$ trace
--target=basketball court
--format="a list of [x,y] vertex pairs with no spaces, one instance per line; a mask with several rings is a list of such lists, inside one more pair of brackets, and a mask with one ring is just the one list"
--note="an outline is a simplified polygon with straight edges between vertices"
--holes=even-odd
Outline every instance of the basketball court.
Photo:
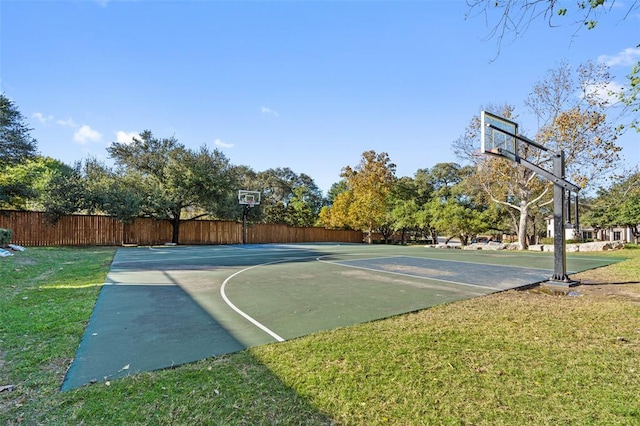
[[[69,390],[89,383],[100,382],[140,372],[162,369],[259,345],[287,340],[317,332],[380,319],[441,304],[534,284],[548,279],[554,271],[553,253],[449,250],[418,247],[326,243],[322,244],[144,247],[118,249],[73,362],[62,385],[62,390]],[[620,259],[575,254],[567,259],[568,269],[573,273],[614,263]]]

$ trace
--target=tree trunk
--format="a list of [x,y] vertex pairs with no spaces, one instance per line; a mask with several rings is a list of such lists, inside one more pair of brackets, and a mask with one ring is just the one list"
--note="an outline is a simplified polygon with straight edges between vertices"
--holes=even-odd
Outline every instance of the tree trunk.
[[435,228],[431,228],[430,230],[430,234],[432,239],[432,243],[436,245],[438,244],[438,236],[436,231]]
[[171,243],[178,244],[179,240],[180,220],[179,216],[176,218],[171,219],[172,227],[172,239]]
[[525,250],[528,248],[527,233],[528,206],[528,204],[524,202],[520,202],[520,217],[518,231],[518,238],[519,250]]

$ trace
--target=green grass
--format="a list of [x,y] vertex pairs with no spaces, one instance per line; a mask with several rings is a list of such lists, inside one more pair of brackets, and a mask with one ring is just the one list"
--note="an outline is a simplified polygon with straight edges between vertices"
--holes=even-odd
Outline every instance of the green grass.
[[59,393],[66,368],[74,355],[114,252],[111,248],[64,249],[37,248],[0,260],[0,386],[12,384],[16,389],[0,393],[0,424],[88,424],[92,425],[149,424],[317,425],[322,424],[369,425],[447,424],[512,425],[581,424],[640,424],[640,297],[640,249],[597,254],[629,257],[628,261],[580,274],[584,282],[625,282],[630,284],[580,286],[577,297],[551,295],[536,291],[503,293],[441,306],[380,321],[334,330],[153,373],[147,373]]

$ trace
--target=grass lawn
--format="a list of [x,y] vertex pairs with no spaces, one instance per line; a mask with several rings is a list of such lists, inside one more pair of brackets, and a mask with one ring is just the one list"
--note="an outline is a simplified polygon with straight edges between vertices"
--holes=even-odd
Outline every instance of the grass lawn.
[[0,262],[0,425],[71,424],[103,425],[142,424],[320,425],[324,424],[371,425],[470,424],[481,425],[640,424],[640,249],[612,252],[629,260],[581,274],[576,277],[590,284],[573,288],[572,295],[556,295],[537,290],[507,292],[441,306],[380,321],[330,331],[165,370],[87,386],[64,393],[58,390],[74,355],[114,253],[114,248],[87,248],[32,248]]

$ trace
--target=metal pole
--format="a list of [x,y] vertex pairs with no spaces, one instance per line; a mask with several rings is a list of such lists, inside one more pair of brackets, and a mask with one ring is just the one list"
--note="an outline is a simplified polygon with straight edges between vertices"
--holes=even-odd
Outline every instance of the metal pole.
[[578,201],[578,195],[576,192],[575,197],[574,212],[575,224],[575,228],[574,228],[577,235],[577,236],[582,243],[583,240],[583,236],[581,231],[580,230],[579,220]]
[[[565,230],[564,212],[565,210],[565,189],[560,185],[554,182],[554,197],[553,201],[554,211],[554,274],[551,279],[553,281],[568,282],[570,281],[566,273]],[[559,178],[564,179],[564,151],[554,153],[553,164],[553,174]]]
[[246,222],[248,211],[248,207],[247,205],[243,205],[243,209],[242,228],[242,241],[243,245],[246,244]]
[[565,219],[567,224],[571,224],[571,217],[572,213],[571,208],[571,191],[567,190],[565,195],[566,211],[565,215],[566,215]]

